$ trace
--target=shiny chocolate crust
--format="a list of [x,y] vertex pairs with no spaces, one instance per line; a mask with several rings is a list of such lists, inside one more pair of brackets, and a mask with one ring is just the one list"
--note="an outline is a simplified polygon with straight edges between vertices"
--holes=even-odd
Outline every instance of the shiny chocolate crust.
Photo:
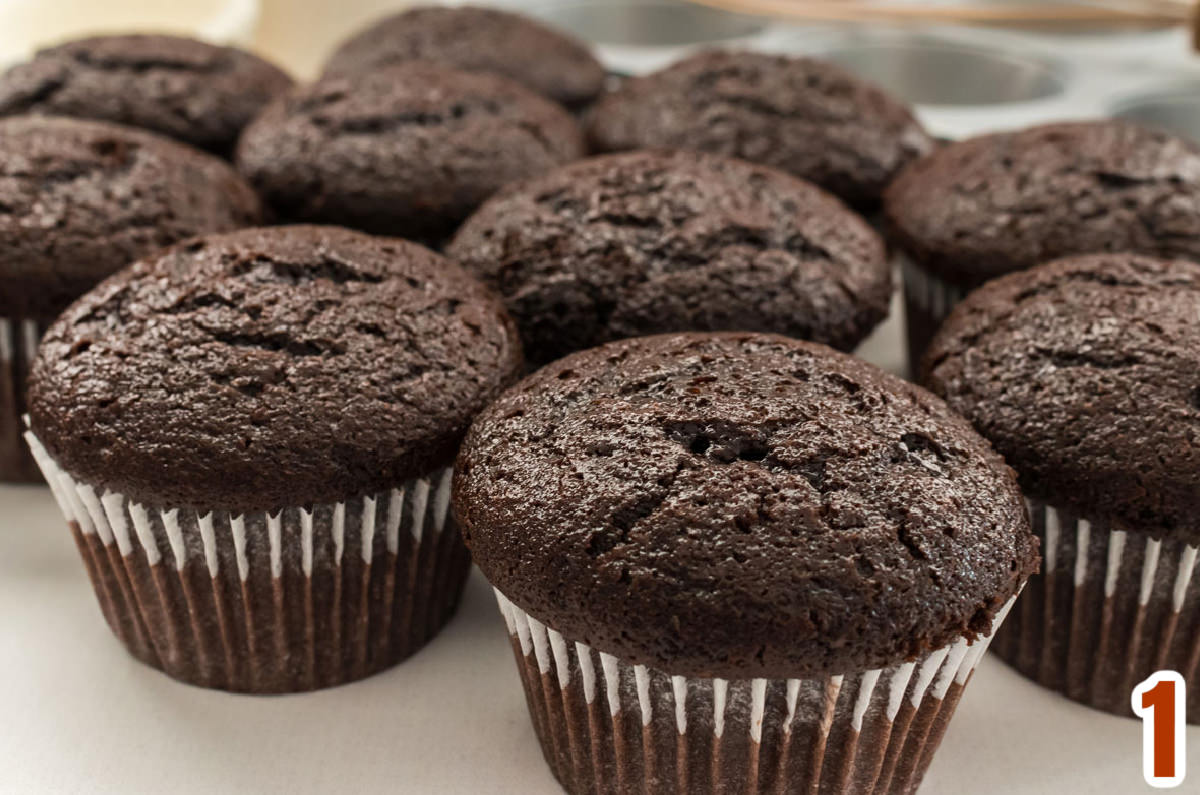
[[337,501],[381,491],[450,463],[471,419],[522,367],[516,330],[499,300],[450,261],[415,244],[326,227],[274,227],[195,239],[127,268],[80,299],[47,331],[30,379],[31,427],[61,466],[77,479],[150,505],[250,512]]
[[1164,261],[1124,253],[1068,258],[997,280],[972,293],[949,317],[925,356],[922,381],[970,420],[1018,472],[1023,489],[1029,495],[1093,521],[1106,521],[1119,528],[1200,545],[1200,265],[1183,260]]
[[497,9],[472,6],[421,6],[381,19],[344,41],[332,55],[325,69],[326,74],[363,74],[385,66],[413,60],[432,61],[466,71],[488,71],[501,74],[569,107],[583,105],[600,93],[607,74],[583,42],[523,15]]
[[1070,255],[1123,251],[1166,257],[1200,258],[1200,148],[1184,139],[1119,120],[1053,124],[974,138],[947,145],[905,169],[887,191],[883,208],[891,237],[921,267],[958,287],[973,288],[992,278]]
[[694,149],[729,155],[783,170],[822,186],[856,207],[875,207],[887,183],[903,166],[931,149],[934,144],[909,109],[874,86],[829,63],[809,59],[744,52],[709,51],[692,56],[655,73],[625,81],[617,90],[601,97],[588,112],[587,132],[597,152],[647,148]]
[[145,128],[216,153],[229,154],[242,129],[266,103],[292,86],[291,78],[276,66],[248,52],[181,37],[161,35],[113,35],[80,39],[39,51],[30,61],[14,66],[0,77],[0,115],[39,114],[95,119]]
[[870,226],[829,194],[787,174],[740,161],[694,152],[636,152],[604,156],[574,163],[505,190],[466,221],[446,250],[448,255],[501,291],[521,329],[528,360],[542,364],[571,352],[616,339],[672,331],[740,330],[777,332],[850,350],[886,315],[891,291],[890,267],[883,242]]
[[50,320],[91,286],[136,259],[196,234],[227,231],[261,222],[261,205],[252,188],[221,160],[158,135],[106,123],[58,118],[18,117],[0,120],[0,316]]
[[464,72],[413,61],[349,77],[328,77],[295,91],[268,107],[247,129],[238,147],[237,165],[282,217],[294,220],[334,223],[373,232],[436,242],[445,237],[484,200],[506,183],[541,173],[584,154],[582,134],[573,118],[561,107],[514,82],[494,74]]
[[992,618],[1038,564],[1037,551],[1014,475],[968,424],[926,391],[830,348],[773,335],[691,333],[619,341],[570,356],[544,368],[512,388],[475,421],[458,458],[453,503],[465,539],[484,575],[511,601],[565,636],[631,662],[686,676],[807,678],[880,668],[991,630]]

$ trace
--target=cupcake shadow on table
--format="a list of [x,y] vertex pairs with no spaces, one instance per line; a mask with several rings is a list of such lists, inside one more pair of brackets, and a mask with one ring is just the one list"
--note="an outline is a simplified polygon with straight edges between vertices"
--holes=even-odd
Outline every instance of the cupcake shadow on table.
[[570,793],[719,791],[856,793],[915,792],[974,667],[1039,557],[1013,473],[967,423],[927,392],[826,347],[769,335],[728,333],[665,335],[611,343],[550,364],[505,393],[475,421],[457,460],[453,506],[474,559],[494,587],[507,625],[536,734],[555,776]]
[[180,680],[203,686],[255,693],[300,691],[352,681],[396,663],[420,648],[452,616],[470,563],[449,512],[450,464],[470,420],[522,367],[517,332],[498,299],[451,262],[415,244],[328,227],[276,227],[198,238],[146,259],[106,281],[71,306],[46,334],[31,375],[29,442],[68,520],[108,624],[132,655]]
[[1045,557],[1044,573],[1033,578],[992,648],[1027,677],[1078,701],[1115,714],[1131,715],[1130,692],[1145,678],[1162,669],[1178,671],[1187,683],[1188,721],[1200,722],[1200,578],[1195,571],[1200,539],[1200,521],[1196,509],[1200,483],[1200,264],[1115,253],[1066,259],[995,280],[974,293],[954,310],[929,348],[922,379],[988,438],[1017,471]]

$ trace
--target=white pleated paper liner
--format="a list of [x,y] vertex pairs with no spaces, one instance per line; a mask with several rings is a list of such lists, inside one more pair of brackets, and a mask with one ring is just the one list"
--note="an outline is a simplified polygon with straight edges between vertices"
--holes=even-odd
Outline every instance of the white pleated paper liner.
[[43,330],[40,324],[31,319],[0,317],[0,482],[33,482],[41,479],[37,466],[23,438],[26,382]]
[[921,358],[944,320],[958,303],[965,298],[970,291],[950,284],[928,272],[907,257],[900,256],[905,305],[907,350],[910,373],[917,376]]
[[1042,543],[1043,572],[1032,577],[1006,625],[997,634],[994,650],[1024,675],[1079,702],[1119,715],[1132,715],[1130,696],[1134,686],[1157,670],[1179,671],[1188,685],[1188,722],[1200,723],[1200,574],[1196,570],[1198,547],[1177,541],[1161,540],[1091,522],[1039,501],[1028,501],[1034,528]]
[[[940,741],[963,689],[988,644],[986,637],[970,644],[965,638],[918,660],[884,669],[819,679],[701,679],[676,676],[626,662],[568,639],[527,614],[496,590],[497,599],[508,628],[536,733],[553,773],[570,794],[583,793],[798,793],[860,795],[915,792]],[[1011,599],[996,619],[997,626],[1012,605]]]
[[275,514],[236,515],[218,510],[207,512],[142,505],[119,494],[76,481],[57,464],[31,432],[27,440],[71,528],[103,612],[114,633],[134,656],[178,679],[202,686],[255,693],[304,691],[352,681],[391,666],[420,648],[454,613],[469,567],[469,556],[448,516],[451,471],[446,468],[386,492],[333,504],[286,508]]

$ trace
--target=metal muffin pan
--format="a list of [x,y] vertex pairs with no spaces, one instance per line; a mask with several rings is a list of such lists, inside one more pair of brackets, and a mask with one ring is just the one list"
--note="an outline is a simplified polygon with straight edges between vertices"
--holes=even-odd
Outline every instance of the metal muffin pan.
[[1164,88],[1152,89],[1119,99],[1112,105],[1112,115],[1171,132],[1200,143],[1200,79],[1192,82],[1178,83]]
[[1062,64],[1047,58],[1023,55],[916,34],[892,34],[877,31],[850,35],[830,46],[816,46],[814,53],[842,66],[879,85],[894,95],[912,104],[938,106],[981,106],[1042,101],[1062,95],[1069,84],[1066,69]]
[[1167,108],[1134,110],[1126,99],[1193,76],[1200,87],[1200,59],[1188,55],[1186,31],[1179,29],[1063,35],[953,26],[924,26],[920,32],[905,28],[873,26],[803,25],[732,13],[676,0],[533,0],[520,5],[527,11],[592,43],[611,70],[620,74],[640,74],[658,69],[696,50],[712,47],[803,54],[828,59],[878,84],[913,105],[926,126],[938,137],[956,138],[1059,120],[1103,117],[1114,112],[1180,130],[1200,130],[1200,98],[1195,101],[1193,118],[1186,118],[1188,98],[1167,97]]
[[621,74],[639,74],[660,68],[697,49],[708,47],[750,47],[772,27],[772,21],[762,17],[737,14],[680,0],[568,0],[564,2],[533,3],[520,9],[551,25],[571,33],[592,44],[611,71]]

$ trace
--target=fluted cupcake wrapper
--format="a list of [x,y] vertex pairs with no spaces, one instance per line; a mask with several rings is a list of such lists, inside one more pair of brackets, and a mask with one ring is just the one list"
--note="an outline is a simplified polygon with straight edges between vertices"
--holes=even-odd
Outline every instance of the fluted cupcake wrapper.
[[38,468],[23,439],[23,417],[25,410],[26,380],[44,328],[33,319],[0,317],[0,482],[31,482],[40,480]]
[[[829,794],[910,793],[917,789],[967,682],[990,639],[962,640],[914,661],[882,669],[825,678],[724,680],[676,676],[625,661],[570,640],[524,612],[497,590],[496,596],[510,635],[535,730],[548,762],[559,782],[571,793],[796,793]],[[1013,603],[1009,601],[995,621],[998,625]]]
[[965,298],[969,291],[953,285],[926,271],[907,257],[900,257],[905,303],[907,349],[910,371],[916,374],[923,354],[943,322],[957,304]]
[[1082,519],[1061,508],[1030,499],[1029,505],[1035,531],[1042,541],[1043,573],[1033,576],[1007,624],[998,632],[994,651],[1024,675],[1079,702],[1119,715],[1131,716],[1131,692],[1136,685],[1158,669],[1179,671],[1187,683],[1189,722],[1200,722],[1200,577],[1197,568],[1198,547],[1176,541],[1160,540]]
[[469,567],[469,557],[448,514],[451,474],[448,468],[382,493],[331,504],[289,507],[276,513],[236,514],[142,505],[125,496],[77,481],[57,464],[31,432],[28,442],[66,517],[110,628],[134,656],[180,680],[208,687],[255,693],[301,691],[345,683],[385,669],[418,649],[441,628],[455,611]]

